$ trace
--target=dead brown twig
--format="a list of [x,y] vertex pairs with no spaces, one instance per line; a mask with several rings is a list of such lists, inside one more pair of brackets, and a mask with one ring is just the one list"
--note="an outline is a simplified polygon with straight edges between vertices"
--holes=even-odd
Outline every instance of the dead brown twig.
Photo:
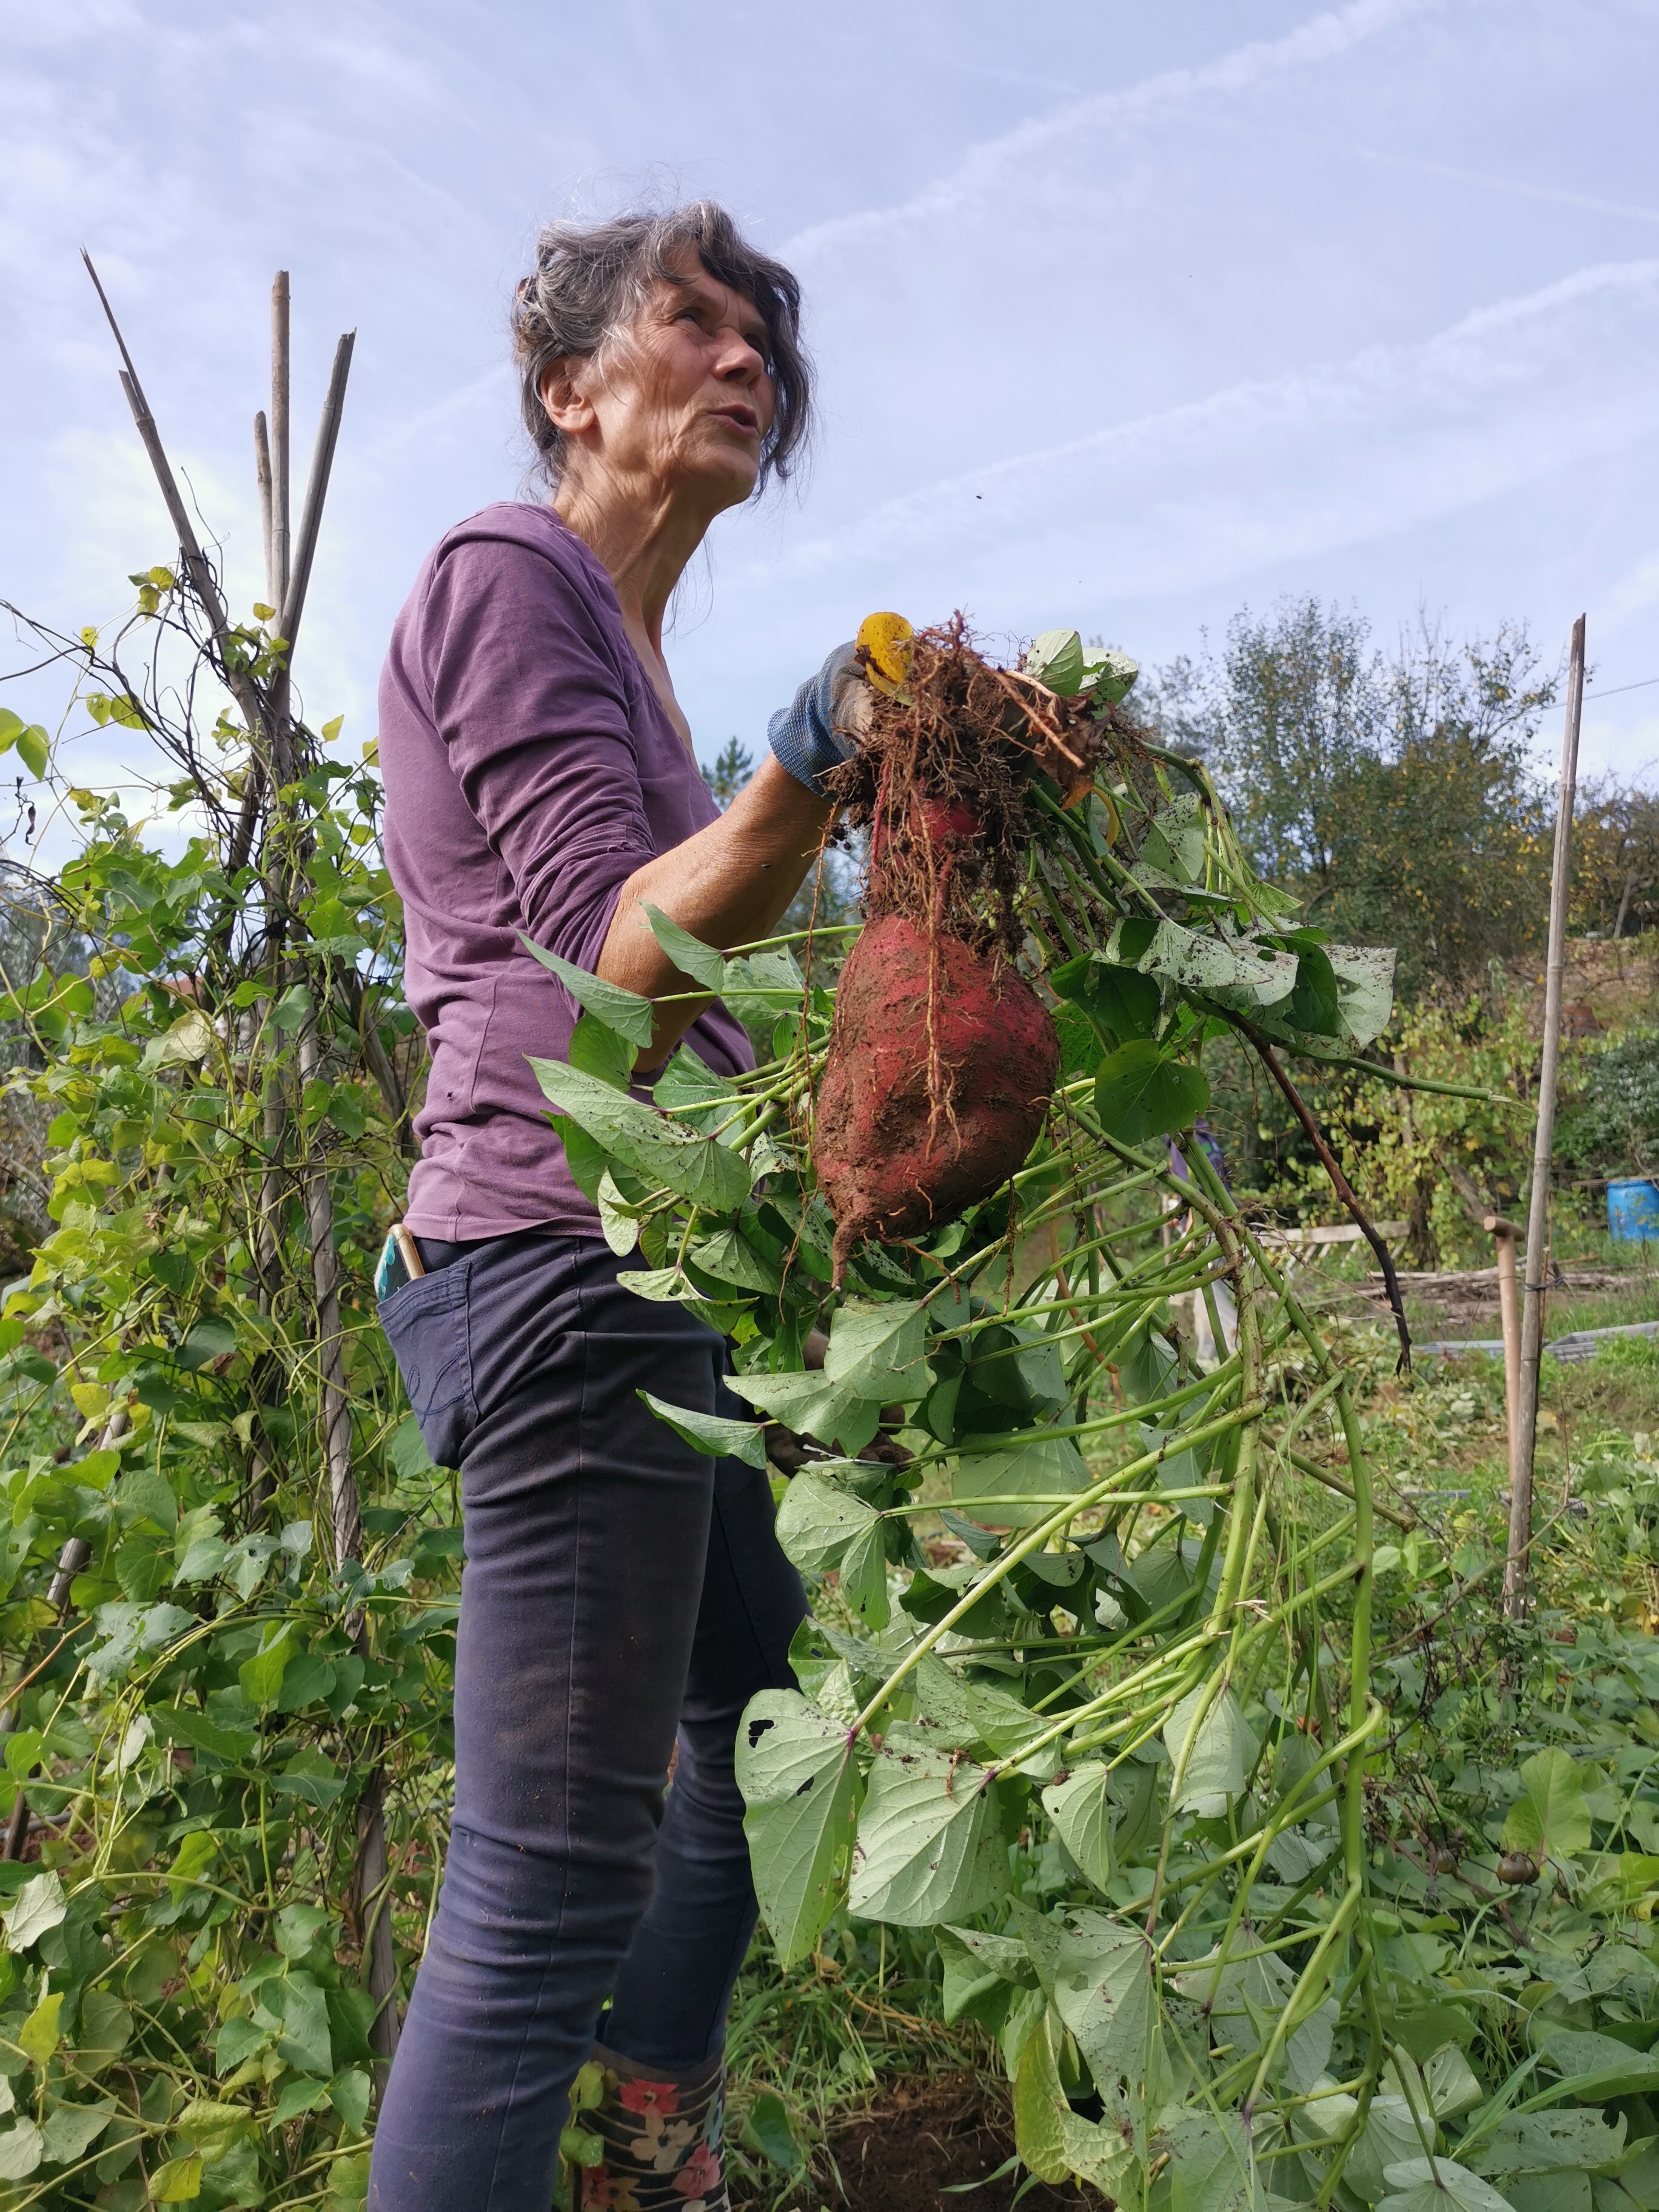
[[1369,1219],[1313,1114],[1291,1079],[1265,1035],[1241,1016],[1230,1015],[1230,1021],[1249,1039],[1285,1096],[1319,1156],[1334,1190],[1372,1249],[1381,1267],[1401,1346],[1396,1371],[1407,1376],[1411,1370],[1412,1342],[1395,1268],[1387,1245]]

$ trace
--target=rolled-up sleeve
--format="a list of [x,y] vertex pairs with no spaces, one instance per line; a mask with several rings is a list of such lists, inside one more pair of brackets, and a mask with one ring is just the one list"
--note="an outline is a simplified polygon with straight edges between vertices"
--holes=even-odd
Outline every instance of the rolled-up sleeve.
[[465,799],[512,879],[524,928],[537,943],[587,970],[596,968],[624,881],[655,854],[629,720],[625,677],[585,594],[557,562],[525,545],[495,540],[456,544],[440,562],[428,596],[423,671],[437,725]]

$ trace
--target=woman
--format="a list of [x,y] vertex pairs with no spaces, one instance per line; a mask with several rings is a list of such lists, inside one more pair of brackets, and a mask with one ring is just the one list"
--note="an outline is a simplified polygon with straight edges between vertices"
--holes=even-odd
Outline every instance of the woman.
[[[564,1055],[578,1008],[525,949],[520,933],[603,978],[653,998],[687,991],[647,925],[647,902],[721,948],[767,936],[811,867],[832,808],[818,787],[863,691],[850,647],[836,652],[771,725],[772,751],[723,817],[706,793],[662,654],[662,617],[675,585],[715,516],[786,474],[807,431],[811,400],[793,276],[745,243],[723,210],[702,202],[662,216],[546,230],[514,313],[526,418],[552,488],[549,505],[499,504],[448,532],[428,558],[395,628],[380,702],[387,860],[406,912],[408,991],[432,1054],[407,1219],[427,1273],[390,1296],[380,1310],[434,1459],[462,1470],[466,1547],[455,1685],[456,1798],[443,1889],[380,2116],[370,2189],[375,2212],[547,2212],[568,2087],[599,2031],[605,2099],[582,2122],[605,2142],[604,2166],[582,2170],[582,2205],[721,2209],[720,2120],[723,2019],[757,1917],[732,1764],[738,1717],[757,1689],[791,1683],[787,1653],[805,1601],[775,1540],[765,1477],[696,1455],[640,1404],[641,1388],[688,1407],[747,1414],[723,1389],[724,1343],[682,1310],[635,1299],[571,1175],[525,1055]],[[684,1034],[722,1073],[751,1065],[743,1029],[717,1002],[664,1006],[641,1072],[659,1068]]]

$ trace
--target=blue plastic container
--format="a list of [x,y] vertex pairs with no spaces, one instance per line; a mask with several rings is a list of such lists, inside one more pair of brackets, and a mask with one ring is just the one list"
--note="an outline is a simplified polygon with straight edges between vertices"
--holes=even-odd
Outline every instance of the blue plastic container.
[[1610,1237],[1615,1241],[1635,1241],[1659,1237],[1659,1187],[1650,1179],[1613,1181],[1607,1185],[1607,1198]]

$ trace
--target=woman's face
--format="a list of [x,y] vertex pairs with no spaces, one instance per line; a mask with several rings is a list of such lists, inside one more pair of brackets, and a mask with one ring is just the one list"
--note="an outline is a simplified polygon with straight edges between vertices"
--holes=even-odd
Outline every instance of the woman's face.
[[617,477],[647,481],[656,490],[693,494],[712,513],[740,502],[753,492],[775,404],[766,325],[755,305],[708,274],[695,257],[687,256],[682,283],[658,282],[630,329],[599,357],[556,367],[542,387],[549,416],[566,432],[578,471],[586,455]]

